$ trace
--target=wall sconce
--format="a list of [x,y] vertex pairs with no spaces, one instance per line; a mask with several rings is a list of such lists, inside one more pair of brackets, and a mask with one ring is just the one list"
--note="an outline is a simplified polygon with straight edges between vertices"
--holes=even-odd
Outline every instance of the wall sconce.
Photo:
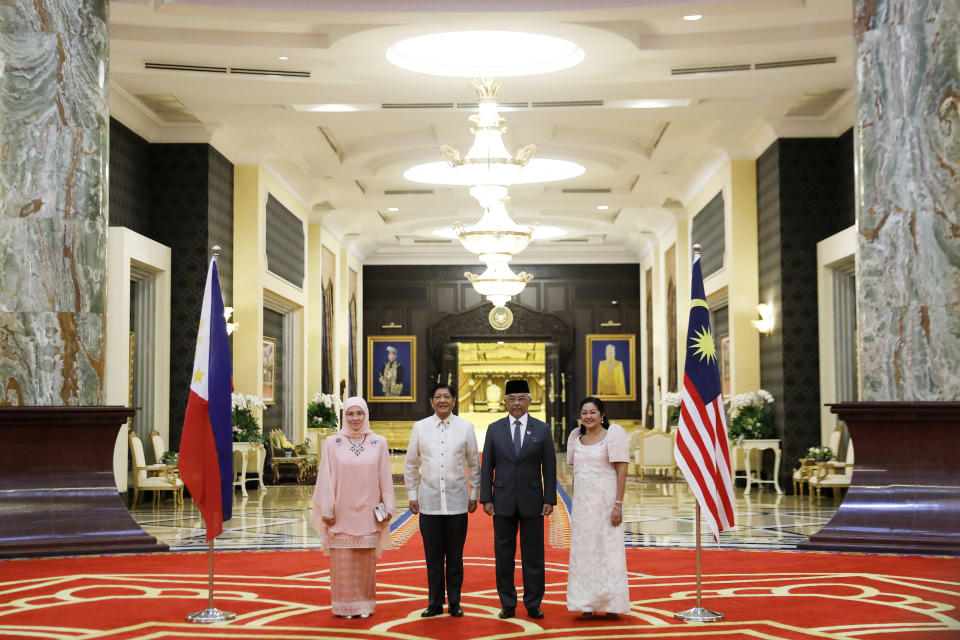
[[234,311],[233,307],[224,307],[224,316],[226,323],[226,327],[228,336],[232,334],[239,326],[239,323],[231,323],[230,320],[232,316]]
[[772,305],[765,303],[761,303],[757,305],[756,309],[761,319],[751,321],[752,326],[758,330],[761,334],[770,334],[774,327],[774,314]]

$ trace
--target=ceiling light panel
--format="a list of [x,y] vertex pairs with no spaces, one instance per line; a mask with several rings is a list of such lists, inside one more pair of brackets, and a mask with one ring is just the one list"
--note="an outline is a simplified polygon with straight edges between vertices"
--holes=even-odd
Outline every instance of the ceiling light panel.
[[562,70],[579,64],[586,56],[582,48],[570,41],[548,35],[511,31],[460,31],[423,35],[399,41],[386,50],[386,60],[399,67],[419,73],[451,77],[512,77],[546,73]]

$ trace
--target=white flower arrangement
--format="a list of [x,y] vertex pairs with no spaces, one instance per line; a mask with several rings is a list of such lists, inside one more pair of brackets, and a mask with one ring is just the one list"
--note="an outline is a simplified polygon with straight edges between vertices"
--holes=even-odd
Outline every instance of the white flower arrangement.
[[732,419],[736,417],[745,406],[755,406],[762,407],[766,405],[771,405],[775,402],[772,394],[765,390],[761,389],[744,393],[728,397],[727,401],[729,418]]
[[231,393],[232,409],[245,409],[252,410],[255,408],[265,411],[267,407],[263,400],[259,397],[254,395],[249,394]]
[[314,394],[313,398],[308,404],[307,410],[308,416],[308,427],[315,428],[338,429],[339,418],[343,403],[339,397],[333,394],[319,393]]
[[671,407],[679,407],[682,402],[682,394],[679,392],[668,392],[663,395],[661,402],[664,406]]

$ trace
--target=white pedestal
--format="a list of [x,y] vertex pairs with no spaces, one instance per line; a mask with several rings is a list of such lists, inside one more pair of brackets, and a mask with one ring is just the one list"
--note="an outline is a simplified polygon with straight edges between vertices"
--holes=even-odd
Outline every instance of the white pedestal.
[[[737,450],[742,451],[744,460],[746,475],[746,487],[743,495],[749,495],[752,483],[761,484],[773,484],[777,494],[783,494],[778,482],[779,466],[781,458],[780,439],[759,439],[751,440],[745,439],[732,448],[731,455],[735,457]],[[751,472],[750,450],[757,450],[762,451],[767,449],[773,449],[775,456],[772,480],[767,480],[753,479]]]
[[259,483],[259,489],[264,491],[265,487],[263,480],[263,470],[266,457],[265,447],[261,443],[240,442],[233,442],[233,451],[240,453],[239,469],[236,464],[234,469],[235,475],[234,488],[239,486],[244,497],[248,495],[246,488],[247,473],[254,473]]

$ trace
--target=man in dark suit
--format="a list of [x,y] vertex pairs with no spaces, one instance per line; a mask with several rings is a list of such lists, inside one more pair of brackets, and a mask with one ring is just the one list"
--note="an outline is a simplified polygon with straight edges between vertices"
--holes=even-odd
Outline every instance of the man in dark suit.
[[481,488],[479,500],[487,514],[493,516],[497,589],[502,607],[499,617],[505,619],[515,616],[517,596],[514,580],[516,544],[519,529],[523,580],[523,602],[531,618],[542,618],[541,603],[545,592],[544,525],[543,517],[549,515],[556,504],[556,455],[547,424],[528,415],[531,398],[526,380],[511,380],[506,383],[504,402],[510,415],[489,425],[486,434],[481,465]]

